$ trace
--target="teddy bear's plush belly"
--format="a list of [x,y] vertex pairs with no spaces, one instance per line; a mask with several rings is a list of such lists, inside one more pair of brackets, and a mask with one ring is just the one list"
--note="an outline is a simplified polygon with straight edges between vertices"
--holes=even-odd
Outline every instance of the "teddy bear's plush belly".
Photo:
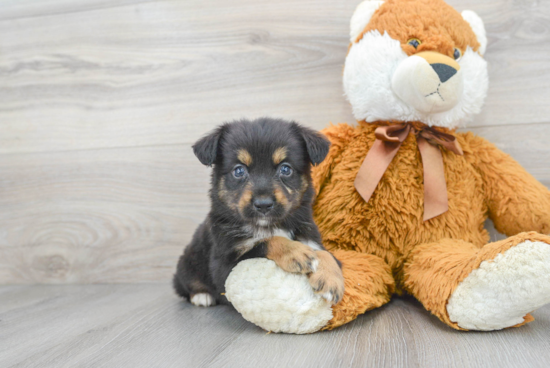
[[354,188],[354,180],[361,164],[374,141],[374,133],[368,129],[361,134],[357,134],[346,146],[334,161],[330,172],[323,183],[319,183],[320,190],[314,206],[315,219],[322,233],[325,246],[330,249],[350,249],[376,255],[382,258],[396,271],[400,270],[404,258],[415,245],[434,242],[444,238],[462,239],[482,247],[489,239],[488,233],[483,227],[487,212],[487,207],[484,200],[482,178],[468,162],[466,157],[442,150],[449,201],[449,211],[426,222],[423,221],[423,168],[415,137],[412,133],[404,142],[378,185],[376,190],[367,204]]

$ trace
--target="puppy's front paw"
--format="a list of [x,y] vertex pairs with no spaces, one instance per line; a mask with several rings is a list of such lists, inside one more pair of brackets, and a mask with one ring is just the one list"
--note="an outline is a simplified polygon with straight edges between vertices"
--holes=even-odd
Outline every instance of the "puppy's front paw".
[[193,305],[206,307],[211,306],[215,304],[215,301],[213,297],[208,293],[199,293],[193,295],[190,300]]
[[272,260],[282,269],[288,272],[295,273],[308,274],[316,271],[319,262],[316,255],[315,251],[309,247],[299,242],[290,240],[282,237],[273,237],[268,243],[268,247],[267,258]]
[[315,293],[319,294],[328,302],[332,304],[337,304],[342,299],[344,292],[344,279],[340,268],[330,253],[326,251],[316,251],[319,261],[319,265],[316,272],[309,275],[309,281]]

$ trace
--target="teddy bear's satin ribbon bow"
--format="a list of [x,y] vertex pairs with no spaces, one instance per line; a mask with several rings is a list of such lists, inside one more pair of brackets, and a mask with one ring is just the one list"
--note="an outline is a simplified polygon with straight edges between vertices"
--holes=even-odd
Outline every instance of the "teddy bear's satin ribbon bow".
[[437,130],[422,124],[400,123],[400,124],[378,127],[375,131],[376,140],[369,151],[358,172],[354,184],[359,193],[365,201],[369,201],[383,175],[404,141],[411,131],[415,134],[423,165],[424,177],[424,222],[448,211],[448,197],[445,179],[442,154],[438,146],[441,146],[458,155],[463,155],[463,151],[455,136]]

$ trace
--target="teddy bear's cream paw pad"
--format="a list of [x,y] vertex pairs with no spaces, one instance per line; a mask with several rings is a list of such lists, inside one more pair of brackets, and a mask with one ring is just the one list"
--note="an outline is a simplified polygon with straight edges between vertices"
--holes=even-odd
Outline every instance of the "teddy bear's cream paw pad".
[[496,256],[494,260],[482,262],[479,268],[471,272],[469,276],[459,284],[449,300],[447,310],[451,321],[456,322],[460,327],[471,330],[497,330],[516,325],[522,322],[525,315],[550,302],[550,245],[542,242],[526,241]]
[[316,295],[310,285],[306,275],[288,273],[279,268],[273,261],[263,258],[256,258],[240,262],[231,272],[226,281],[226,296],[238,312],[247,320],[268,331],[299,334],[311,333],[319,330],[327,324],[332,318],[332,307],[320,295]]

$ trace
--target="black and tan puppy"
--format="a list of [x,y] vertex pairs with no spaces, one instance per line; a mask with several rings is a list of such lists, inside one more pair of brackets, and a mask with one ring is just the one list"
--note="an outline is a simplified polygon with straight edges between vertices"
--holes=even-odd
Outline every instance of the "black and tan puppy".
[[211,200],[211,210],[206,219],[196,231],[192,240],[180,258],[174,278],[175,291],[195,305],[208,306],[218,303],[228,303],[224,295],[226,279],[235,265],[241,260],[257,257],[266,257],[288,272],[307,274],[313,289],[331,303],[337,303],[343,296],[344,282],[339,262],[322,246],[321,237],[312,215],[312,203],[314,195],[310,174],[311,166],[320,163],[328,153],[329,143],[321,134],[292,122],[266,118],[250,121],[243,120],[223,125],[197,142],[193,147],[195,154],[204,165],[213,165],[210,196]]

